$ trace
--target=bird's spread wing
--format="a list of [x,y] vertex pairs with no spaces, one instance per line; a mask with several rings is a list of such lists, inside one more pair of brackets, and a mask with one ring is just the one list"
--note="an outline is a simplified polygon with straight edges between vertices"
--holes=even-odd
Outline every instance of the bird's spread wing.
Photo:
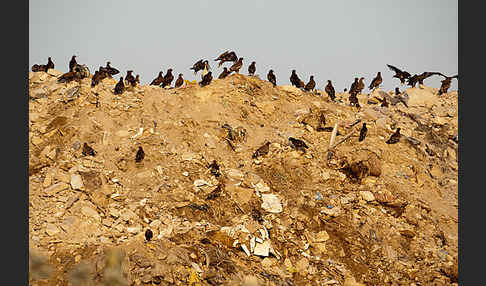
[[399,69],[391,65],[387,64],[388,68],[389,68],[396,73],[400,73],[403,72]]

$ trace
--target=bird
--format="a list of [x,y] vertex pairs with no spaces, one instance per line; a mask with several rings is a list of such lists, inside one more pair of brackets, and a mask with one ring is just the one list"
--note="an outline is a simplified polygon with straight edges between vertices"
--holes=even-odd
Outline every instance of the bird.
[[95,73],[92,78],[91,87],[93,87],[97,85],[104,77],[105,76],[104,73],[103,73],[99,71],[95,71]]
[[204,66],[201,76],[201,79],[207,74],[210,69],[209,62],[207,61],[205,61],[203,62]]
[[254,74],[256,71],[256,63],[255,61],[251,61],[253,62],[249,65],[248,69],[249,75],[254,75]]
[[358,141],[360,142],[364,140],[366,136],[367,132],[366,122],[365,124],[364,122],[360,131],[359,139]]
[[308,149],[309,148],[304,141],[291,137],[288,138],[291,147],[297,150],[299,150],[305,153],[306,149]]
[[312,75],[311,74],[309,81],[304,87],[304,88],[306,91],[310,91],[314,90],[316,84],[314,80],[314,76]]
[[42,70],[40,70],[42,65],[34,64],[31,69],[33,73],[34,72],[38,72]]
[[208,167],[210,170],[211,174],[215,176],[215,177],[219,177],[221,175],[220,171],[220,167],[216,160],[213,160],[211,164],[208,165]]
[[200,81],[200,86],[202,87],[206,86],[210,84],[212,80],[212,73],[210,70],[203,78],[201,82]]
[[167,86],[171,87],[170,86],[172,81],[173,81],[174,77],[172,73],[172,69],[168,69],[167,73],[166,74],[163,79],[161,86],[163,88]]
[[208,62],[207,60],[201,59],[200,60],[196,62],[193,66],[189,69],[194,70],[194,74],[197,74],[198,71],[203,70]]
[[418,80],[418,76],[419,75],[415,74],[414,75],[409,77],[407,81],[407,85],[412,86],[410,87],[415,87],[416,83],[417,85]]
[[130,83],[135,79],[132,74],[133,72],[132,70],[128,70],[127,73],[127,75],[125,77],[125,81],[127,81],[127,83]]
[[387,67],[394,72],[395,72],[394,78],[398,78],[400,80],[401,84],[404,84],[406,79],[407,79],[412,76],[411,75],[411,74],[406,71],[403,71],[396,67],[391,65],[387,64]]
[[265,144],[260,147],[253,153],[252,158],[255,159],[261,156],[264,156],[268,154],[269,150],[269,145],[272,144],[268,141],[266,141]]
[[123,76],[122,78],[121,76],[119,82],[115,85],[114,92],[114,94],[122,94],[124,92],[125,88]]
[[96,155],[96,151],[85,142],[83,145],[83,147],[82,152],[83,156],[94,156]]
[[239,71],[243,64],[243,58],[241,57],[230,67],[229,71],[231,72],[235,71],[233,72],[239,73]]
[[144,159],[145,155],[145,154],[142,147],[140,145],[136,154],[135,161],[137,163],[141,162]]
[[135,84],[140,84],[140,78],[139,74],[137,74],[134,81],[134,85],[133,86],[137,85]]
[[50,69],[54,69],[54,65],[55,66],[51,59],[51,57],[48,57],[48,62],[46,66],[46,71]]
[[149,229],[147,229],[145,233],[145,237],[146,241],[150,241],[153,237],[153,232]]
[[184,82],[183,75],[181,72],[178,76],[178,77],[175,83],[175,88],[178,88],[182,86]]
[[441,94],[447,93],[448,89],[450,88],[451,82],[453,78],[457,78],[458,80],[458,75],[453,76],[449,77],[442,74],[441,74],[445,79],[441,81],[441,86],[439,89],[438,95],[443,95]]
[[356,88],[356,93],[359,94],[360,94],[365,87],[365,85],[363,81],[364,79],[364,77],[361,77],[359,80],[359,81]]
[[320,127],[324,127],[326,124],[326,120],[325,113],[323,112],[321,112],[319,116],[319,125]]
[[335,99],[335,90],[332,84],[331,80],[328,80],[328,82],[325,88],[325,91],[331,99],[333,102]]
[[109,61],[107,61],[106,66],[107,67],[105,67],[109,75],[110,74],[112,76],[118,74],[119,72],[119,70],[110,66],[111,62]]
[[349,97],[349,101],[352,106],[355,106],[359,108],[360,107],[358,99],[355,93],[351,93]]
[[377,75],[372,81],[369,86],[369,90],[374,90],[374,89],[379,87],[379,86],[382,82],[381,72],[378,72]]
[[389,107],[389,105],[386,99],[386,97],[385,97],[382,99],[377,98],[381,103],[381,105],[379,106],[384,107]]
[[58,79],[58,82],[62,83],[69,82],[75,79],[76,75],[77,74],[73,71],[71,71],[66,73],[65,73],[61,75]]
[[354,81],[351,85],[349,91],[349,93],[353,94],[354,92],[355,94],[358,84],[358,78],[356,77],[355,76]]
[[224,67],[223,72],[219,75],[218,79],[223,79],[227,77],[231,72],[228,71],[227,67]]
[[423,73],[417,76],[418,83],[421,85],[425,84],[423,82],[425,79],[434,75],[442,75],[441,73],[437,72],[423,72]]
[[292,85],[297,87],[298,88],[304,88],[304,83],[300,79],[296,73],[296,70],[294,69],[291,74],[290,79],[290,81]]
[[270,69],[267,75],[267,77],[268,81],[272,83],[274,87],[275,85],[276,87],[276,77],[273,70],[271,69]]
[[239,59],[234,51],[228,52],[230,51],[227,51],[223,53],[214,61],[220,61],[218,65],[218,67],[222,67],[220,66],[225,62],[235,62]]
[[163,73],[161,70],[158,75],[150,84],[151,85],[159,86],[163,81],[164,77],[163,78]]
[[73,55],[69,63],[69,71],[71,72],[73,71],[75,66],[77,65],[76,56],[77,55]]
[[395,95],[400,95],[401,92],[400,91],[398,87],[396,87],[395,90]]
[[386,142],[386,144],[394,144],[398,142],[399,142],[400,138],[401,138],[400,129],[401,128],[397,128],[396,130]]

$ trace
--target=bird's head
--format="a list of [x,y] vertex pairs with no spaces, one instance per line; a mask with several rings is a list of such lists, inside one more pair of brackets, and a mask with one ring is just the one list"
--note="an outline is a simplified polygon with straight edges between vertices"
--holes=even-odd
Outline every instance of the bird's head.
[[400,132],[401,128],[397,128],[396,131],[398,134]]
[[177,76],[182,77],[184,75],[181,73]]
[[169,68],[167,72],[170,73],[173,71],[171,68],[170,69]]
[[110,61],[107,61],[106,65],[108,66],[112,63]]
[[331,84],[331,80],[327,80],[328,83]]
[[254,61],[252,61],[253,66],[255,64],[257,63]]

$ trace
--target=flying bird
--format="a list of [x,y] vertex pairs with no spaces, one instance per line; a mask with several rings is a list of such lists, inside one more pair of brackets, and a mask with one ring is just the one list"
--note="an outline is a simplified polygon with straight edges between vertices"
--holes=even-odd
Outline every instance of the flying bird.
[[252,157],[253,159],[258,158],[258,157],[267,155],[269,152],[269,145],[271,144],[268,140],[265,144],[260,147],[253,153]]
[[445,79],[441,81],[441,86],[439,89],[438,95],[443,95],[441,94],[447,93],[448,89],[450,88],[451,82],[453,78],[457,78],[458,80],[458,75],[453,76],[449,77],[442,74],[441,75],[446,78]]
[[397,128],[396,130],[386,142],[386,144],[394,144],[398,142],[399,142],[400,138],[401,138],[400,129],[401,128]]
[[198,71],[202,70],[208,65],[208,61],[203,59],[201,59],[195,63],[195,64],[189,69],[194,70],[194,74],[197,74]]
[[374,89],[379,87],[379,86],[382,82],[381,72],[378,72],[377,75],[372,81],[369,86],[369,90],[374,90]]
[[84,156],[94,156],[96,155],[96,151],[85,142],[83,145],[82,154]]
[[145,154],[142,147],[140,145],[136,154],[135,161],[137,163],[141,162],[145,157]]
[[394,72],[395,72],[394,78],[398,78],[400,80],[401,84],[404,84],[406,79],[407,79],[412,76],[411,75],[411,74],[405,71],[403,71],[398,68],[391,65],[387,64],[387,67]]
[[115,85],[114,92],[114,94],[122,94],[124,92],[125,88],[123,76],[122,78],[121,76],[119,82]]
[[150,84],[151,85],[159,86],[163,81],[164,77],[163,78],[163,73],[161,70],[158,75]]
[[272,83],[274,87],[275,85],[276,87],[276,77],[273,70],[271,69],[270,69],[267,75],[267,77],[268,81]]
[[174,77],[172,73],[172,69],[168,69],[167,73],[166,74],[163,79],[161,87],[164,88],[167,86],[171,87],[170,86],[172,81],[173,81]]
[[108,74],[112,76],[118,74],[119,72],[119,70],[110,66],[111,62],[109,61],[107,61],[106,66],[105,68]]
[[306,91],[310,91],[314,90],[316,84],[314,80],[314,76],[312,75],[311,74],[309,81],[304,87],[304,88]]
[[239,71],[243,64],[243,58],[241,57],[230,67],[229,71],[231,72],[235,71],[233,72],[239,73]]
[[200,86],[202,87],[206,86],[210,84],[212,80],[212,73],[210,70],[203,78],[201,82],[200,81]]
[[365,139],[367,132],[366,122],[365,124],[364,122],[360,131],[359,140],[359,142],[363,141]]
[[77,56],[73,55],[69,63],[69,70],[70,72],[74,71],[74,68],[77,64],[76,57]]
[[249,75],[254,75],[254,74],[256,71],[256,63],[257,62],[253,61],[252,62],[248,68]]
[[183,77],[182,78],[183,74],[181,72],[178,76],[178,77],[175,83],[175,88],[178,88],[182,86],[184,82]]
[[297,150],[299,150],[305,153],[306,149],[308,149],[309,148],[304,141],[291,137],[288,138],[291,147]]
[[227,67],[224,67],[223,72],[219,75],[218,79],[223,79],[227,77],[231,72],[228,71]]
[[331,99],[333,102],[335,99],[335,90],[332,84],[331,80],[328,80],[328,82],[325,88],[325,91]]
[[146,241],[150,241],[153,237],[153,232],[149,229],[147,229],[145,233],[145,237]]
[[225,62],[235,62],[239,59],[234,51],[228,52],[230,51],[226,51],[218,57],[215,61],[220,61],[218,65],[218,67],[222,67],[220,66]]
[[410,77],[408,80],[407,84],[412,87],[415,87],[416,84],[419,83],[419,85],[423,85],[423,81],[427,78],[434,75],[441,75],[441,73],[435,72],[423,72],[422,74],[418,75],[416,74]]
[[290,79],[290,81],[292,85],[297,87],[298,88],[304,88],[304,86],[305,86],[303,82],[298,76],[296,73],[296,70],[294,69],[291,74]]

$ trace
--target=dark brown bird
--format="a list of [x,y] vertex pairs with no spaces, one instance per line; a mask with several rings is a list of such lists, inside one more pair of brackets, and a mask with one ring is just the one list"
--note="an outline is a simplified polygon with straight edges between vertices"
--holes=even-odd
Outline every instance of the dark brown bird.
[[206,86],[210,84],[212,80],[212,73],[211,71],[209,72],[205,75],[200,83],[201,88],[202,87]]
[[383,100],[380,100],[381,104],[380,106],[383,107],[389,107],[389,105],[387,101],[386,97],[384,97]]
[[359,140],[359,142],[363,141],[365,139],[367,132],[366,122],[365,124],[364,122],[360,131]]
[[43,65],[34,64],[31,69],[33,73],[34,72],[38,72],[40,71],[40,67]]
[[164,77],[161,87],[163,87],[163,88],[167,86],[171,87],[170,86],[172,81],[173,81],[174,77],[172,73],[172,69],[168,69],[168,70],[165,76]]
[[76,72],[72,71],[70,72],[65,73],[58,78],[58,82],[63,83],[69,82],[75,79],[76,77]]
[[135,84],[140,84],[140,77],[138,73],[135,78]]
[[447,92],[450,87],[452,79],[454,78],[458,79],[458,75],[453,76],[449,77],[442,74],[441,74],[445,79],[441,81],[441,86],[439,89],[438,95],[443,95],[441,94],[447,93]]
[[180,73],[178,76],[178,77],[175,83],[175,88],[178,88],[182,86],[184,82],[183,76],[184,75]]
[[218,57],[215,61],[220,61],[218,65],[219,68],[224,62],[235,62],[239,59],[238,58],[235,52],[233,51],[230,52],[226,51]]
[[203,59],[201,59],[195,63],[195,64],[189,69],[194,70],[194,74],[197,74],[198,71],[202,70],[207,66],[205,65],[209,66],[208,61]]
[[149,229],[147,229],[145,233],[145,237],[146,241],[150,241],[153,237],[153,232]]
[[417,76],[418,83],[421,85],[425,84],[424,83],[423,81],[428,78],[434,75],[442,75],[441,73],[437,72],[423,72],[423,73]]
[[137,163],[141,162],[144,159],[145,155],[145,154],[142,147],[140,145],[136,154],[135,161]]
[[386,144],[394,144],[398,142],[399,142],[400,138],[401,138],[400,129],[401,128],[397,128],[396,130],[386,142]]
[[312,75],[311,74],[309,81],[304,87],[304,88],[306,91],[310,91],[314,90],[316,84],[314,80],[314,76]]
[[276,87],[276,76],[274,75],[274,71],[271,69],[270,69],[267,75],[267,77],[268,81],[272,83],[274,87],[275,85]]
[[227,77],[231,72],[228,71],[227,67],[224,67],[223,72],[219,75],[218,79],[223,79]]
[[241,68],[243,64],[243,58],[241,57],[230,67],[229,71],[231,72],[235,71],[233,72],[239,73],[239,71]]
[[356,93],[359,94],[360,94],[365,87],[365,85],[363,81],[364,79],[364,77],[361,77],[359,80],[359,81],[356,88]]
[[412,76],[411,75],[411,74],[405,71],[403,71],[391,65],[387,64],[387,67],[394,72],[395,72],[394,78],[398,78],[400,80],[401,84],[404,84],[406,79],[407,79]]
[[382,82],[381,72],[378,72],[376,77],[374,78],[370,84],[369,89],[370,90],[374,90],[374,89],[379,87],[379,86]]
[[163,81],[164,77],[163,78],[163,73],[161,70],[158,75],[150,84],[150,85],[154,85],[156,86],[160,85]]
[[304,141],[291,137],[288,138],[291,147],[297,150],[299,150],[305,153],[306,149],[308,149],[309,148]]
[[358,81],[358,79],[356,76],[354,79],[354,82],[352,83],[350,88],[349,91],[350,94],[357,94]]
[[219,177],[221,175],[220,171],[220,167],[216,160],[213,160],[211,164],[208,165],[208,167],[210,170],[211,174],[215,176],[215,177]]
[[115,85],[114,92],[114,94],[122,94],[125,90],[125,86],[123,77],[120,77],[120,78],[119,82]]
[[48,62],[46,66],[46,71],[50,69],[54,69],[54,64],[51,59],[51,57],[48,57]]
[[319,126],[324,127],[326,124],[326,120],[325,113],[323,112],[321,112],[319,118]]
[[96,86],[100,81],[106,77],[106,74],[104,72],[100,71],[95,71],[95,73],[92,78],[91,87],[92,87]]
[[335,99],[335,90],[332,84],[331,80],[328,80],[328,82],[325,88],[325,91],[331,99],[333,102]]
[[292,73],[290,77],[290,81],[292,85],[297,87],[298,88],[304,88],[304,86],[305,86],[303,82],[298,76],[296,73],[296,69],[292,70]]
[[132,70],[128,70],[127,73],[126,78],[125,76],[125,81],[127,81],[127,83],[131,84],[131,82],[135,80],[134,76],[132,75],[133,71]]
[[111,76],[115,75],[119,73],[119,70],[110,66],[111,62],[109,61],[107,61],[105,69],[106,69],[107,73],[111,75]]
[[360,107],[358,99],[356,94],[355,93],[351,93],[349,97],[349,101],[352,106],[355,106],[359,108]]
[[69,63],[69,71],[71,72],[73,71],[75,66],[77,65],[76,57],[77,56],[73,55]]
[[252,158],[255,159],[261,156],[264,156],[268,154],[269,152],[269,145],[271,144],[268,140],[265,144],[260,147],[253,153]]
[[401,92],[400,91],[398,87],[396,87],[395,90],[395,95],[400,95]]
[[257,62],[253,61],[248,68],[249,75],[254,75],[254,74],[256,71],[256,63]]
[[410,87],[415,87],[416,83],[417,85],[418,79],[418,75],[416,74],[412,75],[414,76],[409,77],[407,81],[407,85],[412,86]]
[[83,156],[94,156],[96,155],[96,151],[85,142],[83,145],[83,147],[82,152]]

